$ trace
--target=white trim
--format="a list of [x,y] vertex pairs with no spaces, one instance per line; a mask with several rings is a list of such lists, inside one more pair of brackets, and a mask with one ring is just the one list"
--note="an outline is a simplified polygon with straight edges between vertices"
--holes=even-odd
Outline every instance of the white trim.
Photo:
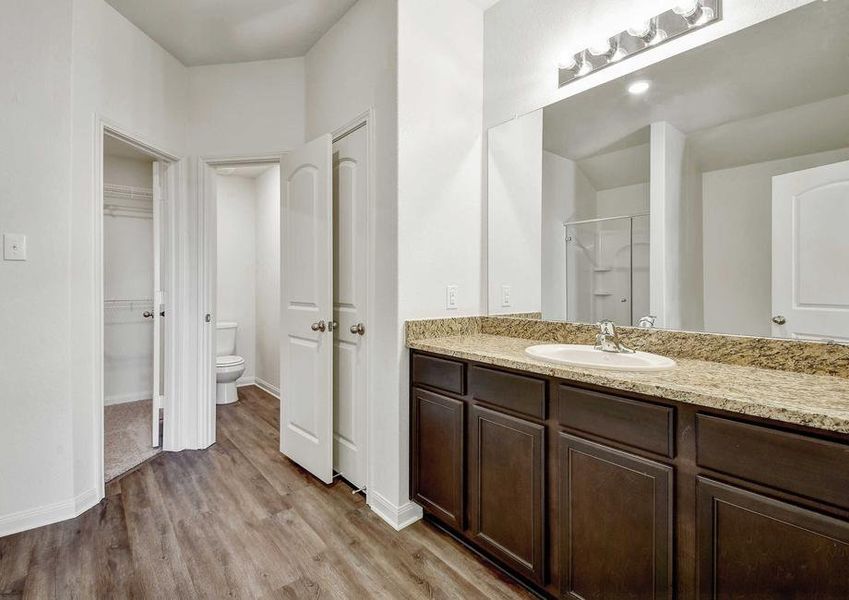
[[[197,377],[193,393],[197,403],[196,412],[196,448],[205,448],[216,442],[216,381],[215,377],[216,337],[217,223],[217,198],[215,192],[215,167],[254,164],[280,164],[281,159],[288,151],[276,153],[234,156],[203,156],[192,162],[194,169],[191,180],[194,184],[197,207],[194,226],[198,233],[197,247],[198,257],[195,279],[187,284],[196,285],[198,290],[195,310],[202,323],[197,332],[197,354],[191,358],[202,362],[191,367],[196,370]],[[212,315],[208,324],[202,322],[205,314]]]
[[370,508],[374,512],[397,531],[399,531],[423,518],[423,510],[418,504],[408,501],[400,507],[393,504],[376,491],[369,491],[368,496],[367,503]]
[[107,406],[145,400],[151,400],[152,392],[150,389],[145,391],[138,391],[129,393],[108,395],[104,397],[104,405]]
[[0,538],[9,535],[70,519],[78,516],[99,502],[98,489],[92,488],[75,497],[46,505],[9,514],[0,517]]
[[[94,503],[105,496],[105,450],[104,413],[105,399],[104,376],[104,331],[106,306],[104,300],[103,225],[106,192],[104,178],[104,136],[109,135],[169,165],[167,174],[169,223],[169,237],[174,240],[177,223],[174,217],[175,207],[183,201],[178,155],[163,150],[101,115],[93,114],[94,137],[91,150],[93,154],[92,184],[94,205],[92,229],[92,294],[98,317],[94,322],[93,401],[93,462],[94,488],[69,501],[36,510],[35,514],[28,518],[31,522],[51,518],[58,521],[69,516],[63,516],[64,504],[72,501],[71,516],[81,505]],[[176,341],[173,323],[178,313],[172,310],[173,319],[166,322],[166,352],[165,369],[166,391],[164,430],[166,439],[170,445],[163,444],[163,449],[170,450],[179,442],[170,414],[180,404],[176,401],[175,382],[181,372],[167,362],[177,355],[171,347]],[[176,279],[177,271],[176,256],[172,245],[169,259],[172,285]],[[88,498],[87,494],[93,494],[93,500]],[[173,299],[174,287],[170,291]]]
[[248,377],[243,377],[237,380],[236,383],[237,388],[240,387],[244,387],[251,386],[255,385],[255,377],[251,376],[246,376]]
[[[367,225],[367,262],[366,285],[367,294],[366,327],[371,328],[378,318],[375,311],[376,301],[375,276],[376,252],[375,248],[376,230],[376,174],[375,112],[372,106],[332,132],[332,139],[335,141],[363,127],[366,129],[368,165],[367,182],[367,210],[368,214]],[[374,414],[374,398],[378,397],[374,388],[379,375],[374,359],[375,353],[375,340],[373,335],[366,335],[364,340],[366,345],[366,363],[365,367],[366,387],[366,438],[364,451],[366,455],[366,480],[365,484],[367,504],[371,505],[373,495],[375,504],[394,506],[377,492],[372,490],[372,483],[375,479],[374,474],[376,467],[371,450]]]
[[254,383],[257,387],[273,396],[279,400],[280,398],[280,392],[279,387],[273,385],[259,377],[255,377]]

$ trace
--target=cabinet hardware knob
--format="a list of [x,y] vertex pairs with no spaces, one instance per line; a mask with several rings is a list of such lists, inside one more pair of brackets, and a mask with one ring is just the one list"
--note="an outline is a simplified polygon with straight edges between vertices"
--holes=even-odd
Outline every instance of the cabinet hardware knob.
[[362,336],[365,332],[365,328],[363,324],[364,323],[358,323],[356,324],[351,326],[350,329],[350,333]]
[[777,315],[772,318],[772,322],[778,325],[784,325],[786,322],[786,318],[781,315]]
[[327,327],[325,321],[322,320],[317,322],[312,323],[311,327],[312,331],[319,331],[323,332],[326,331]]

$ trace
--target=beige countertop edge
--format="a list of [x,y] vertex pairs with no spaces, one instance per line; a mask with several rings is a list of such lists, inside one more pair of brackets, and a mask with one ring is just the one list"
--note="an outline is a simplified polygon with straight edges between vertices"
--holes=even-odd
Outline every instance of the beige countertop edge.
[[[810,375],[692,360],[679,359],[676,370],[662,373],[640,373],[582,369],[542,362],[524,355],[523,348],[538,343],[533,340],[481,334],[411,340],[406,345],[411,349],[549,376],[711,408],[841,433],[849,433],[849,383],[844,379],[820,375]],[[708,380],[717,378],[735,383],[726,386]],[[478,347],[472,349],[461,347],[470,343]]]

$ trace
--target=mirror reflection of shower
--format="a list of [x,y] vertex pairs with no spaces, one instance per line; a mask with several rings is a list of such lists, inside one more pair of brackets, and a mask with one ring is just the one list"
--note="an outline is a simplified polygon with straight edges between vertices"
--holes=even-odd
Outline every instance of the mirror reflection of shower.
[[635,214],[565,222],[566,249],[565,268],[565,300],[567,320],[577,322],[596,322],[606,318],[622,325],[636,325],[640,318],[649,313],[649,213]]

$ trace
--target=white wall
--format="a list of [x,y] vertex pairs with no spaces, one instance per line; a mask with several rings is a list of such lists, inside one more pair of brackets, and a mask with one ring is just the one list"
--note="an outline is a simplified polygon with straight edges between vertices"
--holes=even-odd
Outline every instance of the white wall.
[[564,52],[582,50],[597,38],[618,33],[640,17],[655,15],[672,5],[669,0],[644,0],[640,2],[629,0],[502,0],[485,13],[485,57],[484,124],[488,127],[644,67],[658,61],[807,3],[813,0],[724,0],[722,21],[704,29],[628,59],[573,83],[559,90],[557,64]]
[[[535,111],[489,130],[488,147],[488,261],[489,313],[494,314],[537,312],[541,310],[541,281],[543,153],[542,149],[543,111]],[[510,286],[511,306],[503,306],[503,286]]]
[[104,158],[103,169],[103,179],[105,183],[110,183],[119,185],[136,187],[150,190],[152,187],[152,161],[130,158],[121,156],[107,155]]
[[[152,398],[153,358],[153,322],[144,318],[142,312],[154,306],[115,304],[109,302],[152,298],[153,282],[153,250],[152,203],[148,202],[149,213],[145,216],[118,213],[104,215],[103,223],[104,287],[104,403],[111,404]],[[104,159],[104,183],[133,187],[150,191],[152,187],[152,162],[106,155]],[[104,203],[111,202],[105,193]]]
[[264,154],[289,150],[301,144],[304,139],[305,96],[304,85],[304,58],[285,59],[193,67],[188,69],[189,83],[189,143],[192,154],[207,156],[235,156]]
[[187,76],[185,67],[101,0],[73,0],[73,164],[73,183],[72,202],[69,208],[72,230],[70,246],[71,261],[70,310],[71,341],[74,351],[71,355],[70,384],[74,418],[66,425],[73,430],[75,495],[94,493],[103,483],[97,480],[95,465],[102,450],[95,442],[100,410],[93,373],[95,357],[100,351],[95,342],[96,323],[101,318],[100,307],[96,305],[93,267],[98,249],[95,245],[94,228],[95,167],[99,159],[94,154],[97,116],[102,117],[156,146],[180,155],[184,147],[187,106]]
[[255,375],[258,382],[273,390],[279,390],[280,314],[280,216],[280,167],[276,164],[255,179],[256,197],[256,227],[255,231],[256,263],[256,342]]
[[219,175],[217,179],[217,322],[238,322],[236,353],[245,359],[245,371],[236,384],[252,383],[255,377],[256,358],[256,245],[254,241],[256,229],[256,180],[248,177]]
[[772,216],[772,176],[783,174],[849,159],[849,148],[702,173],[704,281],[704,326],[706,331],[771,337],[772,302],[771,297],[772,242],[771,238]]
[[69,387],[71,346],[68,297],[71,278],[69,257],[71,164],[71,4],[69,0],[17,1],[3,2],[3,17],[0,21],[0,154],[0,230],[27,235],[28,261],[0,263],[0,437],[3,441],[0,458],[0,537],[21,528],[40,525],[73,513],[72,412]]
[[[398,0],[398,317],[395,334],[402,340],[404,320],[423,317],[439,317],[481,314],[482,175],[483,14],[479,6],[454,0]],[[401,370],[397,388],[399,447],[395,452],[399,460],[397,486],[393,493],[397,505],[408,502],[409,488],[408,450],[409,414],[408,354],[403,347],[400,353]],[[446,287],[457,286],[457,308],[446,309]]]
[[408,431],[406,427],[407,408],[400,395],[402,351],[398,312],[398,117],[397,46],[398,18],[397,3],[392,0],[359,0],[313,47],[306,56],[306,138],[311,139],[340,128],[370,108],[374,109],[374,194],[375,211],[372,217],[375,258],[371,295],[373,320],[369,331],[372,353],[369,358],[369,394],[373,408],[369,441],[370,473],[369,504],[384,516],[390,511],[398,511],[407,498],[406,480]]

